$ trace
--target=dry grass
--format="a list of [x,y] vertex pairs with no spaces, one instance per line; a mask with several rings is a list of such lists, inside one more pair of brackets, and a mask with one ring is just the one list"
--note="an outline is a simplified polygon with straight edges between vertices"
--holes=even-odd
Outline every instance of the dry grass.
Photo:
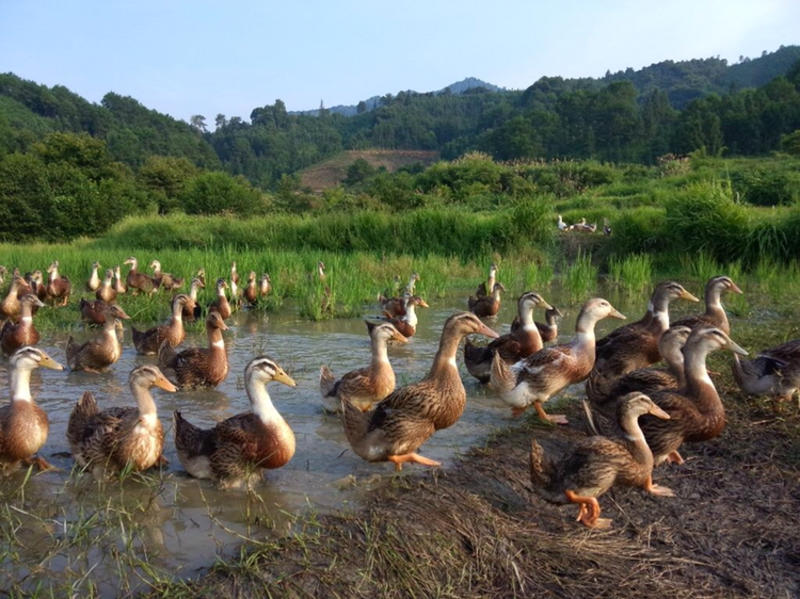
[[293,535],[276,540],[270,548],[246,552],[238,563],[218,565],[199,581],[157,589],[155,593],[242,597],[254,596],[329,597],[525,597],[538,596],[593,597],[639,597],[657,595],[673,597],[791,597],[800,595],[800,545],[796,518],[800,505],[800,425],[795,407],[781,406],[776,413],[767,403],[744,399],[723,382],[724,395],[734,402],[727,429],[719,440],[683,449],[687,462],[683,467],[660,467],[655,474],[657,482],[674,488],[677,498],[650,498],[637,489],[616,489],[600,499],[604,515],[615,520],[609,531],[590,531],[575,523],[576,506],[553,506],[531,493],[526,449],[532,435],[556,446],[578,432],[538,426],[533,419],[492,439],[485,447],[471,450],[455,469],[406,477],[388,477],[380,489],[372,491],[359,513],[331,515],[299,522]]

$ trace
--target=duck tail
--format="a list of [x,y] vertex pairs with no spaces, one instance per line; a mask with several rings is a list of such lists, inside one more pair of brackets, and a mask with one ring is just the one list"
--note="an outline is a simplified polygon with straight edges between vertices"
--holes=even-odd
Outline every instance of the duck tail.
[[490,375],[489,386],[501,395],[509,393],[516,386],[516,378],[508,365],[501,357],[499,352],[495,352],[492,361]]
[[194,425],[187,420],[183,418],[181,413],[177,410],[173,412],[173,417],[175,429],[175,445],[178,452],[187,456],[208,455],[214,448],[209,446],[210,440],[210,432],[200,428]]
[[346,399],[341,400],[342,419],[344,431],[349,443],[354,449],[358,453],[356,449],[367,435],[370,416],[370,412],[363,412]]
[[93,394],[89,391],[85,391],[73,408],[68,421],[66,436],[75,453],[74,447],[82,443],[87,435],[94,433],[94,428],[89,426],[91,420],[100,412]]
[[170,344],[168,340],[163,340],[158,350],[158,366],[163,369],[168,368],[174,368],[177,354]]
[[552,479],[553,469],[552,461],[546,456],[542,447],[535,439],[531,439],[530,458],[530,475],[531,481],[535,488],[539,489],[548,487]]
[[77,354],[81,346],[75,342],[71,334],[68,338],[65,348],[66,361],[70,369],[74,370],[76,365],[75,360]]
[[333,396],[336,394],[336,379],[333,373],[327,365],[323,365],[320,369],[319,384],[322,397]]

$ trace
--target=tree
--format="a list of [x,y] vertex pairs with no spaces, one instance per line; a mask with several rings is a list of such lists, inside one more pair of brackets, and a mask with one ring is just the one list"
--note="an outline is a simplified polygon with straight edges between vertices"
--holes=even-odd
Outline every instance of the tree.
[[198,131],[203,133],[207,132],[207,126],[205,120],[205,116],[198,114],[191,116],[190,121],[190,125]]

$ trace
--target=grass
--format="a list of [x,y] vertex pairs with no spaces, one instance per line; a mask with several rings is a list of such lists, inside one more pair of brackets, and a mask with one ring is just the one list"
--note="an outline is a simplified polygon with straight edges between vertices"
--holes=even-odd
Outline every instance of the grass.
[[651,255],[645,254],[633,254],[620,258],[612,257],[609,262],[609,278],[612,283],[628,292],[641,292],[650,286],[653,276],[652,272],[653,268]]
[[579,252],[577,256],[573,262],[565,265],[563,275],[563,284],[571,299],[578,300],[587,298],[590,290],[595,288],[597,282],[598,272],[598,268],[592,264],[592,255]]

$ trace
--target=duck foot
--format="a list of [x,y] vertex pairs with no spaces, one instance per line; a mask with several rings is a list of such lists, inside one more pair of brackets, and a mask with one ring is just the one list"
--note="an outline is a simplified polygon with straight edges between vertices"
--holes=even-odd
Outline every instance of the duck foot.
[[674,497],[675,493],[669,488],[665,486],[657,485],[652,482],[652,474],[648,479],[645,485],[645,490],[649,493],[656,496],[667,497]]
[[402,470],[402,465],[408,462],[412,462],[427,466],[436,467],[441,466],[440,462],[427,458],[415,453],[408,453],[410,454],[392,455],[387,459],[395,464],[395,470],[398,471]]
[[677,450],[674,450],[667,455],[666,461],[670,463],[674,463],[680,465],[684,464],[685,461]]
[[570,502],[579,503],[579,512],[576,520],[591,528],[605,529],[610,527],[612,520],[607,518],[599,518],[601,509],[596,498],[587,496],[579,496],[571,490],[566,490],[565,495]]
[[22,461],[28,466],[32,465],[36,466],[39,471],[56,470],[59,469],[48,462],[43,458],[39,456],[33,456]]
[[544,410],[540,402],[535,402],[534,406],[540,419],[547,422],[564,425],[568,424],[568,420],[566,416],[562,414],[554,414],[548,415]]

